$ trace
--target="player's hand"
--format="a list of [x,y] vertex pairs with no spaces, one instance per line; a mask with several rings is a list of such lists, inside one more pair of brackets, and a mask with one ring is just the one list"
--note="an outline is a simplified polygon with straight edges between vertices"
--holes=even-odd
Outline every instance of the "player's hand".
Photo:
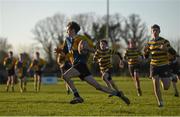
[[58,47],[54,49],[54,53],[61,53],[63,50],[60,48]]

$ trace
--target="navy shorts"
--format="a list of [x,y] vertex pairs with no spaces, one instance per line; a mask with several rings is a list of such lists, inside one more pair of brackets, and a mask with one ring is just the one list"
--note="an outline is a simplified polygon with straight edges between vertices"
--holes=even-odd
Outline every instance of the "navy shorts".
[[82,80],[84,80],[85,77],[91,75],[91,74],[87,66],[87,64],[83,63],[78,63],[74,65],[73,68],[74,68],[80,73],[79,78]]
[[134,77],[134,72],[139,72],[140,65],[139,64],[135,64],[133,65],[128,65],[128,67],[130,75]]
[[165,77],[170,77],[171,76],[170,72],[169,65],[157,66],[150,65],[150,77],[158,76],[162,78]]
[[14,69],[10,69],[9,71],[8,69],[8,76],[12,76],[15,75],[15,70]]

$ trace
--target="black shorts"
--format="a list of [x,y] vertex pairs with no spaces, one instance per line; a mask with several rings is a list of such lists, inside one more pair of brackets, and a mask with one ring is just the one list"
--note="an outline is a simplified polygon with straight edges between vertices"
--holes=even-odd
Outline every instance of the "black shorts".
[[110,68],[105,71],[102,71],[101,74],[106,73],[108,74],[108,79],[107,77],[108,81],[112,80],[111,73],[112,75],[112,68]]
[[10,69],[9,71],[8,69],[8,76],[16,75],[15,74],[15,70],[14,69]]
[[85,77],[91,75],[91,74],[87,66],[87,64],[83,63],[78,63],[74,65],[73,68],[75,68],[80,74],[78,77],[82,80],[84,80]]
[[139,72],[140,65],[139,64],[135,64],[133,65],[128,65],[128,67],[130,75],[134,77],[134,72]]
[[170,74],[169,65],[157,66],[150,65],[150,77],[158,76],[162,78],[165,77],[170,77],[171,75]]
[[35,71],[35,75],[37,75],[41,76],[42,75],[42,71]]
[[65,63],[63,67],[61,68],[63,73],[64,73],[69,69],[71,68],[71,64],[69,63]]
[[172,62],[172,64],[171,62],[169,66],[170,68],[170,72],[179,76],[180,74],[180,67],[177,62]]

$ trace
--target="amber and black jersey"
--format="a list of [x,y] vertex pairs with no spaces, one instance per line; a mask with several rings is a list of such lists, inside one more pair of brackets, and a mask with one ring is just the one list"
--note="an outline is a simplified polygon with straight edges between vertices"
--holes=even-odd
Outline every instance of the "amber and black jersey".
[[130,65],[134,65],[139,63],[139,57],[141,57],[141,52],[136,48],[128,48],[125,53],[125,54],[124,58],[128,60],[128,64]]
[[83,35],[77,35],[72,39],[71,37],[67,37],[65,41],[64,42],[64,46],[63,50],[65,53],[67,57],[71,63],[72,64],[82,63],[86,63],[87,61],[89,56],[85,55],[79,54],[78,50],[78,46],[81,40],[83,40],[87,41],[90,48],[94,48],[93,41],[87,37]]
[[44,59],[40,58],[37,60],[38,59],[33,59],[33,60],[30,65],[30,69],[32,69],[34,71],[41,71],[41,69],[45,67],[46,63],[46,61]]
[[4,59],[4,63],[3,63],[7,70],[9,70],[14,69],[16,61],[16,59],[14,57],[10,58],[11,57],[7,57]]
[[172,53],[168,53],[169,60],[170,64],[172,62],[176,62],[177,59],[176,59],[178,55],[177,56],[177,52],[174,50],[175,49],[171,47],[172,49],[172,51],[175,51]]
[[94,56],[94,60],[98,62],[99,66],[101,71],[105,71],[109,69],[110,68],[112,68],[111,60],[111,56],[114,54],[117,54],[120,58],[121,60],[122,58],[120,54],[120,53],[110,49],[103,50],[97,49]]
[[[150,55],[151,59],[151,60],[150,64],[156,66],[160,66],[169,64],[169,57],[168,55],[169,53],[173,55],[174,54],[176,53],[172,48],[170,45],[169,41],[161,37],[157,38],[159,39],[153,39],[148,42],[144,50],[145,53],[144,54],[147,59]],[[161,47],[164,46],[163,48]]]

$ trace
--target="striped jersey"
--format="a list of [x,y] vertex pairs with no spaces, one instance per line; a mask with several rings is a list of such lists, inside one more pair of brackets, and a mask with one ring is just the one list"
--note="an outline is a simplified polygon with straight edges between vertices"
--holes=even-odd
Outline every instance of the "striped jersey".
[[111,59],[112,54],[119,54],[113,50],[109,49],[103,50],[97,49],[94,56],[94,60],[98,62],[99,66],[101,71],[105,71],[109,69],[110,68],[112,68]]
[[66,40],[64,44],[64,50],[65,54],[69,54],[69,55],[68,57],[72,64],[82,63],[86,63],[88,59],[88,56],[86,55],[79,54],[78,49],[79,44],[81,40],[87,41],[90,48],[94,48],[93,41],[84,35],[77,35],[72,39],[71,40],[71,41]]
[[5,58],[3,63],[7,70],[14,69],[16,61],[17,60],[13,57],[11,58],[7,57]]
[[[150,64],[156,66],[160,66],[169,64],[169,60],[168,53],[175,53],[172,50],[171,46],[170,45],[169,41],[161,37],[157,38],[159,39],[153,39],[148,42],[146,47],[145,48],[144,53],[146,58],[148,58],[149,54],[151,57],[151,59]],[[164,48],[161,47],[164,46]]]
[[172,51],[174,51],[174,53],[168,53],[169,60],[170,64],[171,62],[175,62],[177,60],[176,57],[177,59],[177,54],[175,50],[174,50],[175,49],[171,47],[172,49]]
[[29,62],[26,60],[20,61],[22,60],[17,60],[15,64],[15,70],[17,77],[21,77],[25,76],[29,65]]
[[39,60],[35,59],[34,58],[30,65],[30,69],[34,70],[35,71],[41,71],[41,67],[42,68],[46,65],[46,61],[44,59],[40,58]]
[[128,60],[128,64],[131,65],[138,64],[139,62],[139,57],[141,56],[141,52],[136,48],[128,48],[125,53],[125,54],[124,58]]

